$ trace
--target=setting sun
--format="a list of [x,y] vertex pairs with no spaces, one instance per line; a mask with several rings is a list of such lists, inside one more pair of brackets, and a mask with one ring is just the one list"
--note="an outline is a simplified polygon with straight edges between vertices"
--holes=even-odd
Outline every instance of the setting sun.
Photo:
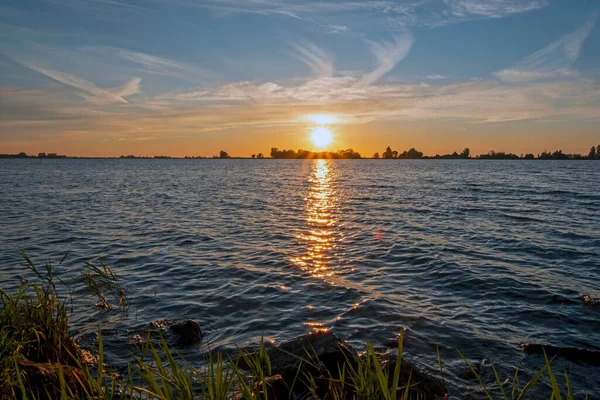
[[328,128],[320,126],[314,129],[311,134],[311,140],[314,145],[319,148],[324,148],[332,142],[333,138],[331,132]]

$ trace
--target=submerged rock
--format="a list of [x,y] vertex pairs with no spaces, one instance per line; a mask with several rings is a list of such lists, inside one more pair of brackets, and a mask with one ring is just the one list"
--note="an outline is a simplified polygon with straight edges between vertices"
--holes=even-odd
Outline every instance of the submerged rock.
[[201,342],[203,337],[203,334],[199,325],[197,321],[193,320],[188,320],[170,325],[168,329],[173,335],[171,342],[176,345],[183,346],[189,346],[197,344]]
[[266,398],[276,400],[285,400],[289,399],[290,389],[287,384],[284,380],[281,375],[274,375],[265,379],[266,392],[266,396],[264,396],[262,385],[256,390],[259,394],[258,398]]
[[573,347],[560,347],[548,345],[534,344],[522,344],[521,346],[523,351],[529,354],[534,354],[543,355],[545,351],[545,355],[549,358],[557,356],[576,363],[584,363],[595,366],[600,366],[600,351]]
[[[272,400],[290,400],[290,388],[280,375],[273,375],[264,379],[265,386],[263,388],[263,382],[257,382],[254,387],[254,394],[257,399],[266,398]],[[244,400],[244,396],[240,391],[232,396],[232,400]]]
[[587,295],[584,295],[583,297],[584,303],[586,306],[596,308],[600,308],[600,298],[593,298]]
[[462,372],[458,373],[458,376],[463,379],[468,380],[477,380],[477,376],[481,376],[481,371],[482,361],[477,361],[471,362],[471,365],[475,373],[468,368],[465,368]]
[[[443,398],[447,392],[447,388],[442,380],[427,373],[422,371],[410,362],[402,358],[401,362],[400,371],[399,386],[404,387],[410,383],[409,396],[411,398],[438,399]],[[382,364],[388,369],[390,376],[392,375],[397,363],[397,357],[393,354],[381,356]]]

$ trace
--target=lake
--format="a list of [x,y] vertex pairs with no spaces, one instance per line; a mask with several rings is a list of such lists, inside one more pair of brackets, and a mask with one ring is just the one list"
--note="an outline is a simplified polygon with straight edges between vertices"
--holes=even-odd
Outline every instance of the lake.
[[[4,290],[14,287],[25,270],[19,247],[40,265],[51,259],[56,264],[68,253],[65,263],[57,271],[67,274],[98,255],[116,270],[134,304],[127,314],[93,310],[73,315],[73,330],[85,336],[96,329],[94,321],[107,317],[105,338],[114,363],[124,362],[124,344],[134,332],[143,332],[148,322],[161,319],[198,319],[212,347],[249,343],[262,336],[276,343],[308,332],[331,329],[360,348],[367,338],[380,347],[390,346],[402,328],[407,328],[406,348],[409,357],[434,372],[436,367],[436,344],[440,346],[450,386],[460,393],[476,383],[460,378],[466,367],[454,349],[458,348],[472,361],[493,360],[505,378],[518,363],[526,374],[542,366],[543,357],[520,354],[520,344],[526,342],[600,349],[600,310],[584,306],[582,294],[600,298],[600,161],[360,160],[0,160],[0,283]],[[579,391],[600,396],[600,368],[573,363],[573,379]],[[181,353],[193,361],[200,357],[196,348]],[[570,365],[562,359],[556,359],[557,372]]]

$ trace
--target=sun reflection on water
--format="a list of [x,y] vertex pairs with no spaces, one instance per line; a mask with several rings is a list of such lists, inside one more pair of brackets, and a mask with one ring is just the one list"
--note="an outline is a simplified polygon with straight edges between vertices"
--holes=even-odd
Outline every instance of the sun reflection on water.
[[335,193],[332,183],[332,169],[331,160],[313,160],[311,173],[308,180],[309,184],[309,192],[306,199],[306,221],[308,229],[304,232],[298,234],[297,238],[306,245],[308,252],[303,256],[292,258],[292,262],[316,278],[325,279],[333,275],[333,270],[330,264],[332,258],[331,253],[335,246],[335,233],[334,228],[336,223],[335,212]]
[[[339,200],[333,182],[335,164],[330,160],[312,160],[311,170],[308,179],[308,193],[305,199],[305,228],[296,235],[300,245],[304,248],[304,254],[290,259],[293,263],[316,279],[320,280],[332,285],[339,285],[337,273],[338,268],[336,254],[340,239],[339,226]],[[311,333],[323,333],[329,331],[331,321],[327,322],[320,321],[312,314],[316,311],[313,306],[308,306],[309,317],[305,324],[310,329]]]

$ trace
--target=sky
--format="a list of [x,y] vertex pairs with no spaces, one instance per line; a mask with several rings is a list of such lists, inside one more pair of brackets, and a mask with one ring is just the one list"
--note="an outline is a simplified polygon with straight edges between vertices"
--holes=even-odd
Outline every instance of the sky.
[[4,0],[0,5],[0,153],[54,152],[76,156],[162,155],[177,156],[211,156],[225,149],[232,157],[269,152],[271,147],[316,150],[310,140],[312,130],[324,124],[333,134],[332,150],[353,148],[367,157],[390,146],[401,151],[414,147],[430,156],[470,148],[473,154],[501,151],[538,154],[545,149],[587,154],[589,148],[600,143],[600,0],[328,0],[310,1],[288,0]]

